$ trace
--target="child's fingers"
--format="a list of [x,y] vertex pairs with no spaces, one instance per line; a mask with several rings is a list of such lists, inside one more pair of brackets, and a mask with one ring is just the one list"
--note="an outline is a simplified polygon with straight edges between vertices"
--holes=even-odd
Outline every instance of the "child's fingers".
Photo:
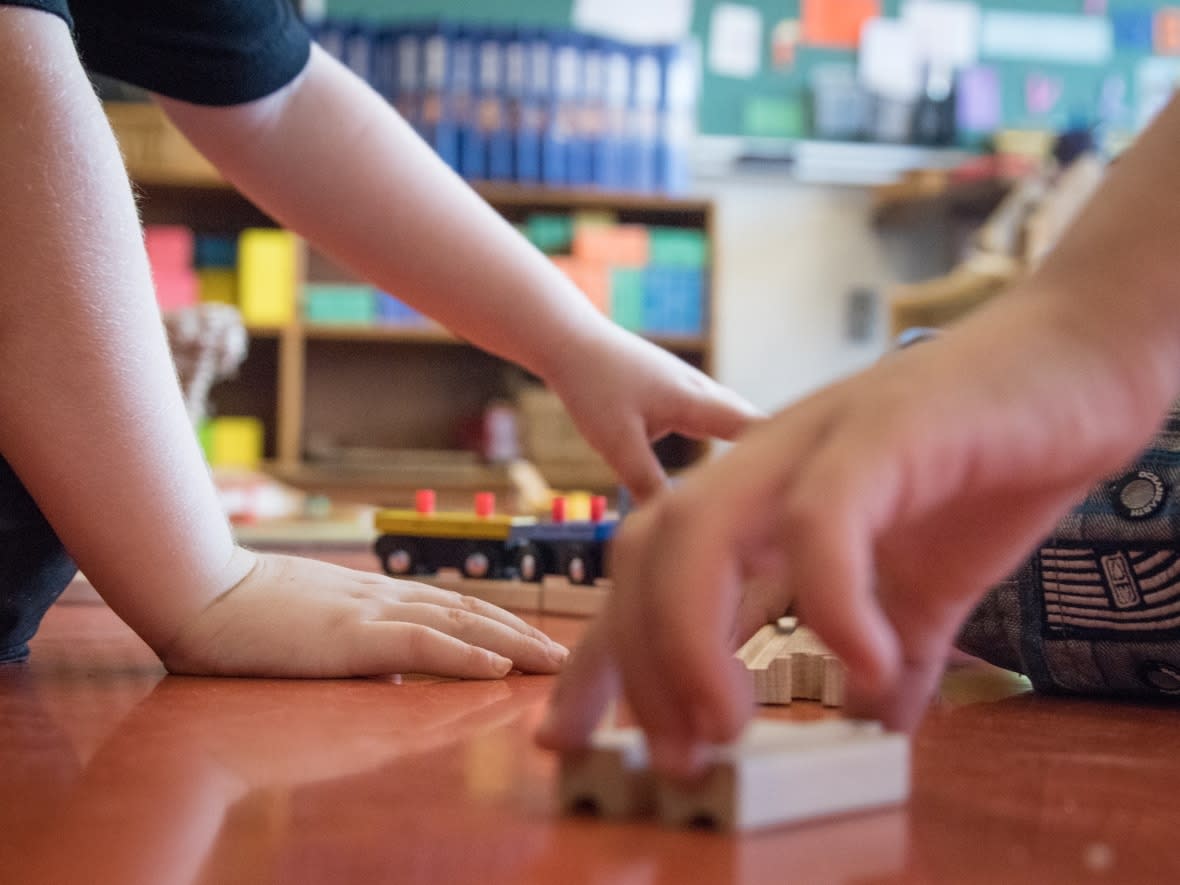
[[527,635],[511,626],[465,608],[419,603],[394,602],[386,605],[381,616],[382,620],[420,625],[492,651],[510,659],[516,668],[524,671],[540,673],[553,673],[560,669],[568,654],[565,648],[541,635],[535,636]]
[[403,622],[377,622],[362,622],[350,633],[347,654],[349,676],[373,676],[400,673],[419,673],[456,678],[491,679],[504,677],[513,668],[513,662],[508,658],[426,626]]
[[754,422],[766,416],[739,396],[717,385],[711,385],[710,389],[690,399],[685,413],[674,429],[678,432],[690,437],[703,439],[712,438],[727,440],[735,440]]
[[666,474],[650,443],[645,429],[638,420],[629,423],[612,442],[609,449],[603,452],[604,456],[619,475],[621,481],[629,490],[637,503],[647,501],[661,490],[666,482]]
[[392,586],[393,593],[384,597],[393,603],[420,603],[467,611],[500,623],[526,636],[549,645],[555,645],[564,650],[564,646],[560,646],[542,632],[511,612],[480,599],[453,591],[416,582],[387,579]]

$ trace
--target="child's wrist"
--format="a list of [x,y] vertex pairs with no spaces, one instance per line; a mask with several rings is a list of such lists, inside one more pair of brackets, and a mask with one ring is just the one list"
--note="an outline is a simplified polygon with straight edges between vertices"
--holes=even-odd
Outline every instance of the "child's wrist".
[[201,617],[210,607],[244,582],[257,568],[260,561],[259,555],[243,547],[235,545],[228,560],[212,577],[208,586],[208,594],[200,606],[167,632],[167,640],[160,642],[149,642],[153,650],[161,660],[167,662],[175,647],[189,625]]

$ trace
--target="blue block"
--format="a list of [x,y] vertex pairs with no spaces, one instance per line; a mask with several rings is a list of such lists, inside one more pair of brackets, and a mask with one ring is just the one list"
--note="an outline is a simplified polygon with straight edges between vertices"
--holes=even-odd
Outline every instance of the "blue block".
[[1153,32],[1154,12],[1150,7],[1140,9],[1129,9],[1111,10],[1110,15],[1116,49],[1123,50],[1151,52],[1153,48]]

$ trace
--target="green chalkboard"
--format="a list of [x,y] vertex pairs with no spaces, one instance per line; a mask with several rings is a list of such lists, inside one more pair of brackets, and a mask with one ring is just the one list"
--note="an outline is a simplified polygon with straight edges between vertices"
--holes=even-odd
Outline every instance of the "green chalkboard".
[[[701,44],[704,59],[708,57],[708,32],[714,9],[723,2],[736,2],[760,11],[763,21],[763,58],[758,72],[749,79],[716,75],[703,63],[698,129],[708,135],[804,136],[808,134],[809,83],[818,64],[855,66],[855,52],[800,46],[791,65],[775,67],[771,52],[772,35],[777,23],[799,19],[801,0],[698,0],[694,3],[693,32]],[[1101,67],[1044,63],[981,60],[995,67],[1001,81],[1003,126],[1059,129],[1070,124],[1095,123],[1101,94],[1121,93],[1127,117],[1133,119],[1138,65],[1148,52],[1129,48],[1117,49],[1110,63]],[[474,18],[484,23],[517,23],[552,26],[569,26],[573,0],[505,0],[481,5],[473,17],[471,4],[454,0],[327,0],[326,12],[333,17],[355,17],[379,22],[441,16],[460,21]],[[981,9],[1082,15],[1094,6],[1086,0],[977,0]],[[1044,78],[1061,94],[1050,110],[1034,114],[1027,109],[1026,92],[1030,76]],[[1129,11],[1146,14],[1173,4],[1128,0],[1106,0],[1107,16]],[[903,0],[881,0],[883,15],[896,15]],[[1112,80],[1121,81],[1121,90]]]

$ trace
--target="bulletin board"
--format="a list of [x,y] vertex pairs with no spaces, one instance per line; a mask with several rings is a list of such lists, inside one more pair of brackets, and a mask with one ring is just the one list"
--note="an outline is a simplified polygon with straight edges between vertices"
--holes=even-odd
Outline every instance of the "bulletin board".
[[[799,45],[790,64],[777,63],[772,51],[775,28],[782,22],[799,22],[804,0],[694,0],[693,33],[701,44],[703,64],[698,128],[705,135],[742,135],[768,137],[801,137],[808,134],[808,94],[812,73],[821,65],[856,65],[855,50]],[[1010,128],[1061,129],[1068,125],[1092,125],[1102,95],[1108,107],[1122,102],[1109,112],[1126,114],[1128,127],[1133,125],[1140,64],[1152,52],[1144,47],[1117,47],[1109,62],[1102,65],[1071,65],[1048,62],[980,59],[995,68],[1001,81],[1001,125]],[[762,21],[761,57],[755,74],[741,77],[719,75],[708,65],[710,29],[715,8],[728,1],[758,11]],[[460,0],[326,0],[326,12],[333,17],[357,17],[373,21],[409,20],[443,16],[456,20],[471,20],[471,5]],[[1077,15],[1088,14],[1117,16],[1125,11],[1150,12],[1173,4],[1132,0],[1108,0],[1096,7],[1093,0],[976,0],[980,9]],[[512,23],[560,27],[570,26],[573,0],[500,0],[480,5],[478,21],[489,23]],[[1051,109],[1030,112],[1028,98],[1030,77],[1054,92]],[[878,0],[883,15],[896,16],[902,0]],[[862,0],[827,0],[834,5]]]

